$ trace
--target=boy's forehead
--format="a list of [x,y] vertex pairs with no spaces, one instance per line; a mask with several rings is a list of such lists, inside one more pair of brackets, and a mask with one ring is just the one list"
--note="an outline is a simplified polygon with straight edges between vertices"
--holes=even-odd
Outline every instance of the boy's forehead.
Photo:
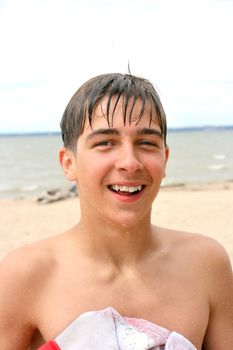
[[[104,96],[96,105],[94,109],[94,114],[98,115],[102,115],[107,113],[108,107],[110,116],[113,112],[115,113],[124,114],[125,112],[125,108],[127,108],[127,113],[131,113],[131,109],[133,114],[139,115],[142,109],[143,103],[143,102],[140,97],[135,99],[133,96],[127,99],[125,96],[117,96],[113,95],[110,99],[108,96]],[[145,113],[149,112],[150,108],[149,100],[145,102],[144,111]]]
[[110,104],[106,95],[100,102],[96,104],[93,114],[91,117],[91,125],[86,119],[85,129],[94,127],[95,124],[105,124],[109,127],[113,127],[114,125],[122,122],[126,125],[131,125],[133,126],[143,124],[147,124],[147,126],[158,126],[158,118],[156,112],[155,106],[151,106],[148,101],[147,101],[143,107],[143,103],[140,98],[135,101],[133,97],[128,100],[126,106],[125,103],[124,97],[120,97],[118,101],[116,96],[112,96]]

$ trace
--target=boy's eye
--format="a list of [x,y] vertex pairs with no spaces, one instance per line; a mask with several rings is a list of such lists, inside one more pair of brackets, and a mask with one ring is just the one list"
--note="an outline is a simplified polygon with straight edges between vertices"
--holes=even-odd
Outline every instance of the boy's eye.
[[112,145],[112,142],[107,140],[103,141],[101,141],[95,144],[95,147],[102,147],[107,146],[105,147],[110,146]]
[[139,145],[143,145],[153,147],[157,147],[157,144],[154,142],[153,142],[146,140],[142,140],[138,142]]

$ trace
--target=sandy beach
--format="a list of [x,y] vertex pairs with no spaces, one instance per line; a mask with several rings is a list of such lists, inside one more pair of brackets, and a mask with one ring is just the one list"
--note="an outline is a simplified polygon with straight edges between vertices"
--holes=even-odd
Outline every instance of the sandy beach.
[[[185,185],[173,187],[166,187],[162,188],[154,204],[152,214],[152,222],[158,225],[187,231],[200,233],[212,237],[218,241],[223,245],[230,256],[233,264],[233,182],[225,182],[202,185]],[[9,251],[22,245],[36,241],[54,235],[63,231],[75,224],[79,219],[80,215],[79,202],[78,198],[72,198],[49,204],[38,204],[35,198],[11,200],[3,199],[0,200],[0,220],[1,224],[0,235],[0,258],[2,259]]]

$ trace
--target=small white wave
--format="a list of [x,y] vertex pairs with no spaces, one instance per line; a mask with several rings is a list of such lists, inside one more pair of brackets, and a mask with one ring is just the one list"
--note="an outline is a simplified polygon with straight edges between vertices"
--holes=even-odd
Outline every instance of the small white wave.
[[29,185],[27,186],[22,186],[20,189],[23,191],[27,192],[34,191],[38,189],[38,186],[34,185]]
[[224,154],[215,154],[214,156],[213,154],[213,159],[220,160],[222,160],[226,158],[226,155]]
[[211,164],[213,165],[209,165],[207,168],[210,170],[216,171],[221,170],[226,168],[227,167],[223,164]]

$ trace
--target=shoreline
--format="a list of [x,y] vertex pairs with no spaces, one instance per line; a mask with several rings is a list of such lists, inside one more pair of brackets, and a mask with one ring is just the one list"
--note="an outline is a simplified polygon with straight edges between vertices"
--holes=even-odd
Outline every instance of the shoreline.
[[185,190],[193,191],[198,190],[196,191],[205,190],[212,190],[223,189],[227,190],[229,189],[233,189],[233,179],[229,180],[224,180],[209,182],[205,182],[183,183],[171,184],[167,184],[163,186],[161,186],[161,190],[171,189],[173,190],[177,189],[178,190],[186,189]]
[[[181,190],[183,189],[193,191],[198,190],[213,189],[211,190],[220,189],[229,189],[233,188],[233,177],[232,179],[204,182],[188,182],[166,183],[162,183],[160,191],[167,190]],[[37,192],[30,192],[30,190],[27,192],[14,194],[14,193],[3,195],[2,196],[0,191],[0,201],[5,200],[11,200],[16,201],[20,200],[35,199],[35,200],[46,192],[55,191],[61,191],[64,195],[69,193],[67,192],[74,192],[74,185],[68,183],[67,186],[53,187],[43,189]],[[60,199],[65,200],[66,198],[62,198]],[[66,197],[69,198],[69,196]]]
[[[219,181],[219,182],[200,184],[178,184],[174,186],[162,186],[157,198],[154,203],[152,209],[152,223],[157,225],[190,232],[200,233],[215,239],[223,245],[227,251],[233,264],[233,237],[232,233],[233,223],[233,181]],[[36,201],[36,197],[28,197],[15,199],[0,198],[0,219],[1,223],[0,236],[0,260],[10,251],[25,244],[34,242],[60,233],[74,225],[79,221],[80,216],[79,199],[76,197],[66,199],[47,204],[41,204]]]

